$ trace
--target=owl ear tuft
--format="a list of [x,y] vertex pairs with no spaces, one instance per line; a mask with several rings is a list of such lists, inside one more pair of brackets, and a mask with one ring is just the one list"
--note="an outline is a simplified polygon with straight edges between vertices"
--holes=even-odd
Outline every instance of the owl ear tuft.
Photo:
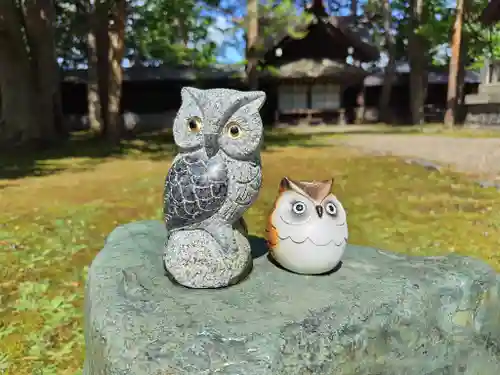
[[329,189],[330,193],[334,184],[335,180],[336,179],[332,178],[328,180],[326,180],[324,181],[325,185],[328,185],[329,187]]
[[250,91],[246,93],[246,97],[252,105],[253,106],[258,110],[260,110],[264,104],[266,100],[266,93],[263,91]]
[[280,194],[281,193],[285,191],[290,190],[290,179],[287,177],[283,177],[283,178],[280,183],[279,190]]
[[202,90],[192,87],[186,86],[181,89],[181,97],[183,101],[186,100],[188,100],[188,98],[196,98],[201,91]]

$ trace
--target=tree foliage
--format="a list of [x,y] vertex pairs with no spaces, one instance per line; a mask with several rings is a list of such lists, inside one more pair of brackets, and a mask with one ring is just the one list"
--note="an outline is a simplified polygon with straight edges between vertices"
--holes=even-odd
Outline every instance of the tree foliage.
[[[414,33],[418,33],[426,39],[428,46],[428,53],[430,65],[441,66],[447,65],[450,55],[449,48],[455,15],[455,6],[446,0],[424,0],[424,21],[418,29],[412,29],[410,22],[410,0],[395,0],[391,2],[393,18],[392,29],[396,39],[396,60],[401,61],[408,61],[408,37]],[[470,0],[466,2],[463,30],[463,38],[469,42],[467,50],[468,60],[468,66],[472,68],[478,68],[483,62],[486,57],[500,58],[500,25],[495,25],[486,29],[478,20],[481,13],[489,0]],[[367,0],[362,6],[372,24],[372,32],[378,40],[383,40],[382,11],[382,0]]]
[[127,57],[134,62],[139,62],[146,65],[163,63],[172,65],[181,64],[185,65],[202,66],[215,62],[215,53],[217,45],[212,41],[208,40],[209,31],[216,21],[214,16],[204,10],[208,8],[217,7],[219,0],[207,0],[203,1],[191,0],[178,1],[164,0],[146,0],[141,2],[132,1],[130,5],[131,11],[126,35]]
[[[208,39],[209,30],[215,24],[215,17],[204,9],[218,8],[219,0],[188,0],[182,1],[160,0],[128,0],[127,5],[127,22],[125,32],[125,57],[135,64],[150,65],[162,64],[203,66],[215,62],[216,44]],[[87,37],[89,8],[90,0],[56,0],[57,19],[55,24],[56,32],[57,51],[60,63],[63,67],[72,68],[85,65],[87,61]]]
[[77,0],[73,1],[65,0],[55,0],[56,17],[55,22],[55,42],[58,59],[59,64],[65,68],[70,68],[75,69],[80,65],[86,63],[87,56],[86,49],[86,40],[88,24],[89,1],[83,0]]
[[[273,44],[278,42],[286,33],[296,38],[301,38],[306,35],[300,26],[309,22],[312,18],[310,14],[304,12],[304,4],[308,5],[308,1],[298,0],[263,0],[258,2],[259,28],[257,46],[257,52],[260,58],[268,47]],[[226,0],[223,5],[215,11],[218,16],[226,19],[225,27],[219,30],[225,37],[221,47],[222,49],[233,48],[243,54],[248,27],[249,17],[249,13],[240,11],[246,7],[247,0]],[[246,63],[246,59],[242,59],[241,63]]]
[[[411,16],[418,1],[410,0],[395,0],[391,2],[392,13],[391,32],[395,38],[395,47],[392,52],[393,58],[399,62],[408,62],[410,66],[410,73],[416,86],[417,82],[416,75],[427,76],[426,72],[432,66],[447,68],[450,61],[453,27],[456,16],[456,5],[446,0],[426,0],[422,2],[422,11],[417,23]],[[479,22],[479,17],[489,0],[465,0],[464,13],[464,19],[462,28],[457,89],[458,103],[462,102],[464,92],[463,87],[466,68],[477,69],[481,67],[487,58],[500,59],[500,25],[496,25],[486,28]],[[381,45],[386,57],[389,53],[384,35],[388,32],[383,26],[383,0],[368,0],[363,4],[364,18],[370,26],[372,36],[376,44]],[[419,116],[413,116],[413,122],[421,122],[426,94],[426,85],[419,88],[413,87],[409,90],[413,98],[417,92],[418,99],[411,100],[412,113],[419,111]]]

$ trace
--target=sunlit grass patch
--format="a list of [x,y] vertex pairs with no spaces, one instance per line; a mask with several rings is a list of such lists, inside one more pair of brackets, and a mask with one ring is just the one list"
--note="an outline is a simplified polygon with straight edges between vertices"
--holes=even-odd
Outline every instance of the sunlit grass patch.
[[[51,166],[62,166],[58,172],[44,174],[44,168],[50,168],[40,161],[41,177],[34,176],[25,169],[25,175],[5,180],[0,195],[0,370],[17,375],[38,374],[73,374],[81,369],[84,354],[82,325],[83,321],[83,293],[87,267],[102,246],[105,236],[117,225],[141,219],[161,219],[163,184],[173,151],[165,139],[137,140],[135,146],[115,155],[103,149],[93,152],[90,146],[75,159],[52,155],[44,160]],[[500,195],[495,189],[482,189],[461,175],[445,172],[430,172],[417,165],[409,165],[394,157],[366,156],[356,151],[326,144],[327,137],[291,135],[282,132],[267,134],[267,149],[263,153],[264,177],[263,187],[257,202],[246,214],[251,234],[263,235],[264,223],[276,196],[280,179],[284,175],[298,179],[318,179],[335,178],[334,191],[347,208],[351,243],[367,245],[417,255],[443,254],[449,251],[481,258],[500,271],[499,236],[495,234],[500,225]]]

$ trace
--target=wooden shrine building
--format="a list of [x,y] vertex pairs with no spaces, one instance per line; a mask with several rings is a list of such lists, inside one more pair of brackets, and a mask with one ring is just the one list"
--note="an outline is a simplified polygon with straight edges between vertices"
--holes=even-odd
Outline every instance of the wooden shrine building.
[[[265,53],[260,61],[261,69],[259,80],[260,88],[267,93],[267,101],[261,113],[266,124],[279,123],[324,123],[352,122],[363,91],[363,80],[369,74],[361,67],[361,63],[373,62],[379,59],[379,50],[367,41],[367,36],[354,30],[352,17],[335,17],[327,14],[321,0],[313,0],[307,8],[311,21],[296,26],[302,38],[295,38],[286,31],[279,35],[271,35],[265,42]],[[195,69],[191,67],[150,67],[138,66],[124,69],[122,112],[133,113],[145,123],[152,121],[159,123],[167,122],[171,112],[177,110],[180,104],[180,90],[182,86],[195,86],[201,88],[222,87],[240,89],[246,88],[243,66],[215,65],[205,69]],[[76,120],[85,115],[87,108],[86,88],[87,72],[83,70],[64,72],[63,91],[63,108],[66,115]],[[267,22],[264,17],[260,22]]]
[[322,0],[314,0],[306,10],[312,15],[312,20],[305,24],[296,26],[302,38],[295,38],[287,33],[281,36],[270,36],[266,42],[266,51],[260,63],[263,69],[260,80],[262,88],[268,95],[269,106],[273,107],[274,123],[308,123],[323,122],[332,123],[353,121],[355,108],[359,105],[364,79],[369,73],[361,68],[361,63],[377,61],[379,57],[379,50],[365,40],[359,32],[353,30],[352,17],[327,16]]
[[[356,27],[352,16],[336,17],[327,14],[321,0],[312,0],[306,10],[310,15],[309,20],[295,27],[301,38],[292,35],[286,30],[276,35],[267,35],[260,64],[259,88],[267,93],[267,100],[261,112],[265,125],[280,124],[321,124],[353,123],[359,108],[364,122],[378,122],[378,104],[384,80],[382,69],[364,68],[379,59],[379,50],[369,42],[368,32]],[[121,108],[125,116],[134,118],[140,129],[149,130],[171,126],[173,118],[181,103],[180,91],[183,86],[193,86],[204,89],[220,87],[246,90],[244,65],[215,64],[199,70],[191,66],[134,66],[124,69]],[[62,94],[63,110],[72,128],[81,130],[88,128],[86,87],[87,83],[87,70],[63,71]],[[429,93],[426,103],[426,118],[430,121],[440,121],[446,107],[447,71],[429,71]],[[399,69],[399,64],[389,103],[396,123],[406,124],[410,115],[408,69]],[[479,80],[473,71],[466,76],[465,94],[477,91]],[[492,0],[485,12],[494,12],[495,6],[500,0]],[[274,21],[263,17],[261,23]]]

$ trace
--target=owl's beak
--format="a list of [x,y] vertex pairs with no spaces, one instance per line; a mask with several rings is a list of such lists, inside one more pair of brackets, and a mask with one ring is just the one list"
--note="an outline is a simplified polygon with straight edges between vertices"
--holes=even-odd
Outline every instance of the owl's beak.
[[314,208],[316,208],[316,212],[317,212],[319,217],[321,218],[323,214],[323,207],[319,205],[318,205]]
[[216,155],[218,151],[219,147],[218,146],[218,135],[216,134],[204,134],[204,142],[205,148],[208,158],[210,158]]

